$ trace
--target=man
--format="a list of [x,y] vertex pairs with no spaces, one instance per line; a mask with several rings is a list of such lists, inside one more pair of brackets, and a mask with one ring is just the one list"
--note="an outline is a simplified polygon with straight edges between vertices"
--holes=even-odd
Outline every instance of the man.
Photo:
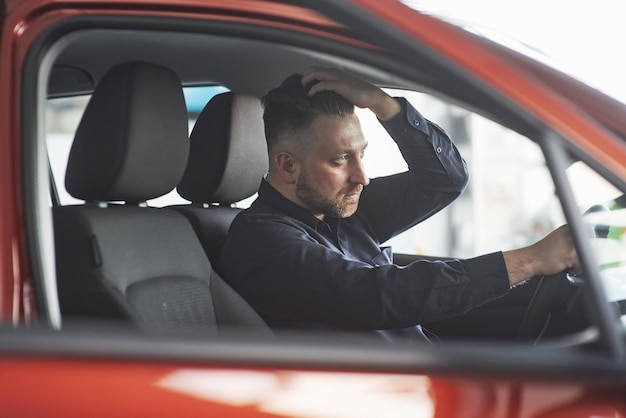
[[[468,181],[466,164],[442,128],[424,119],[406,100],[389,96],[381,89],[338,70],[314,67],[301,75],[293,75],[264,97],[264,117],[270,164],[269,174],[261,182],[258,199],[233,221],[220,260],[221,271],[226,278],[272,327],[306,327],[362,330],[401,329],[459,314],[505,294],[513,286],[535,276],[552,274],[577,266],[576,255],[566,228],[560,228],[532,246],[512,251],[494,253],[470,259],[441,262],[418,261],[404,267],[392,264],[390,248],[381,249],[379,244],[420,222],[445,207],[462,193]],[[369,180],[361,162],[367,145],[353,106],[370,109],[394,139],[409,167],[408,172]]]

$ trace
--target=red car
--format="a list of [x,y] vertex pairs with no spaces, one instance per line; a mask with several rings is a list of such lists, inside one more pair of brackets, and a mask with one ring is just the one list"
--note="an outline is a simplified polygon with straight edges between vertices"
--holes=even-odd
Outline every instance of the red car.
[[[394,0],[231,0],[110,0],[94,1],[0,0],[0,330],[0,417],[146,416],[404,417],[626,417],[626,106],[527,56]],[[267,162],[252,116],[236,117],[229,110],[215,115],[201,128],[205,106],[217,94],[228,91],[244,109],[291,73],[301,72],[312,65],[341,68],[404,97],[448,132],[468,162],[472,181],[463,196],[443,212],[392,240],[396,264],[422,259],[459,258],[530,244],[561,223],[569,223],[584,272],[580,277],[535,278],[504,297],[458,317],[424,325],[438,338],[431,344],[390,343],[367,333],[275,332],[216,274],[214,258],[232,216],[250,203]],[[369,141],[368,172],[373,177],[406,170],[393,144],[367,115],[360,114]],[[187,192],[180,179],[188,175],[188,146],[170,148],[169,137],[178,137],[196,153],[206,153],[206,162],[192,180],[200,192]],[[202,132],[212,139],[205,148],[193,147],[194,132]],[[133,146],[118,138],[141,137]],[[211,232],[202,231],[204,218],[210,219]],[[169,312],[147,319],[149,312]]]

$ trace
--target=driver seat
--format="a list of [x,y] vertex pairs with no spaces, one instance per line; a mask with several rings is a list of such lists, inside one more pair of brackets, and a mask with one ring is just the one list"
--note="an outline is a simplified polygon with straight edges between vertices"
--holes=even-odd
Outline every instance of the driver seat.
[[220,253],[229,228],[234,218],[243,209],[232,207],[235,203],[252,196],[257,192],[262,177],[269,169],[267,148],[264,131],[263,110],[260,98],[242,93],[228,92],[214,96],[200,113],[190,136],[190,155],[185,172],[177,188],[180,195],[192,204],[173,206],[190,220],[214,268],[218,265]]

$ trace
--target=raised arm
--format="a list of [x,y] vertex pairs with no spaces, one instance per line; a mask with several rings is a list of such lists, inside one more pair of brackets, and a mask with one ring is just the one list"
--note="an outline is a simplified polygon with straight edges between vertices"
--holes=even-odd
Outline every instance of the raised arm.
[[387,121],[397,115],[401,110],[400,104],[392,97],[378,87],[354,77],[340,70],[327,68],[316,67],[312,67],[303,74],[302,80],[303,86],[314,82],[307,93],[311,96],[321,91],[333,91],[342,96],[351,103],[360,108],[365,108],[369,109],[382,121]]

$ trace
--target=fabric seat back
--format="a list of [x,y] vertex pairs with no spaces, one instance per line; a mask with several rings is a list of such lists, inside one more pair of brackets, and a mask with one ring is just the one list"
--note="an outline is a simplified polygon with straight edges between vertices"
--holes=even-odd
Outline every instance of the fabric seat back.
[[174,207],[189,218],[197,233],[215,269],[224,240],[231,222],[241,209],[232,207],[233,204],[254,195],[258,189],[262,177],[268,170],[268,157],[263,125],[263,114],[261,102],[257,97],[239,93],[229,92],[214,96],[199,115],[190,136],[190,156],[184,175],[177,188],[180,195],[193,203]]
[[180,82],[175,73],[163,67],[147,63],[133,62],[115,66],[101,80],[86,109],[72,145],[66,173],[66,188],[73,197],[84,200],[86,204],[54,207],[54,220],[59,298],[64,321],[71,318],[96,318],[123,321],[148,331],[197,335],[211,335],[229,327],[247,327],[263,333],[270,333],[264,322],[214,271],[189,221],[176,210],[147,206],[146,201],[166,194],[175,187],[184,172],[189,152],[187,112]]

